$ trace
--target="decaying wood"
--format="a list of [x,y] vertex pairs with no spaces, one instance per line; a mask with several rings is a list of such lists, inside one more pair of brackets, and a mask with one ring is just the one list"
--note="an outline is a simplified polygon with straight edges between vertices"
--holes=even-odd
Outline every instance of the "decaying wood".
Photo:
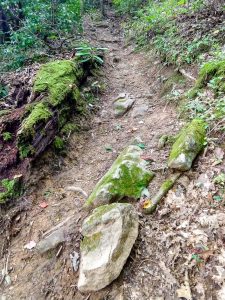
[[[10,93],[4,101],[6,103],[6,107],[1,107],[0,110],[0,182],[4,179],[12,179],[19,174],[23,177],[23,181],[26,182],[29,177],[29,172],[31,164],[53,141],[64,124],[60,123],[59,126],[59,121],[61,110],[66,115],[66,120],[72,115],[77,113],[77,107],[70,95],[66,95],[65,103],[60,103],[57,105],[50,107],[51,115],[46,120],[42,120],[34,126],[33,130],[32,137],[22,137],[22,142],[21,141],[21,131],[23,120],[27,118],[30,113],[30,109],[39,102],[43,103],[48,96],[46,92],[36,93],[32,88],[32,86],[27,86],[27,77],[25,81],[16,78]],[[78,86],[74,85],[75,88],[82,84],[88,75],[92,66],[88,63],[81,65],[83,72],[76,80],[78,80]],[[32,150],[27,156],[21,158],[21,145],[24,140],[25,144],[29,144]],[[10,134],[10,138],[4,138],[4,134]],[[6,190],[0,185],[0,193]]]

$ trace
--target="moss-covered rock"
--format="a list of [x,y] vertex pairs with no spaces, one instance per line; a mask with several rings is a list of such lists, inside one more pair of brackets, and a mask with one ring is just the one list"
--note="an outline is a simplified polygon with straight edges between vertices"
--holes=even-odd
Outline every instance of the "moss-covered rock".
[[138,234],[138,215],[135,209],[131,204],[121,203],[116,203],[97,207],[90,216],[86,218],[82,226],[82,234],[84,238],[81,243],[81,258],[80,271],[78,285],[79,290],[83,292],[100,290],[109,284],[118,277],[129,255]]
[[153,179],[154,175],[151,171],[147,169],[147,165],[146,161],[141,158],[142,150],[137,146],[131,145],[124,150],[119,156],[108,171],[97,184],[93,191],[87,200],[84,206],[86,207],[99,206],[99,205],[119,201],[126,197],[136,199],[140,198],[142,193],[143,189],[147,187],[150,181]]
[[131,108],[134,103],[134,99],[132,99],[125,95],[125,97],[121,97],[117,98],[115,102],[114,103],[114,113],[116,117],[122,116]]
[[168,166],[171,168],[176,169],[181,171],[185,171],[190,169],[193,161],[201,150],[203,149],[206,136],[206,124],[203,120],[199,119],[195,119],[185,127],[181,131],[172,147],[172,149],[169,157]]

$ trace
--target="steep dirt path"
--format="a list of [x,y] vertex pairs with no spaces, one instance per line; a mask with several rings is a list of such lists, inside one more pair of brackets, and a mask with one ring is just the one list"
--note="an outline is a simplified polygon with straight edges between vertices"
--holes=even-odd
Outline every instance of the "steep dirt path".
[[[76,288],[78,273],[73,272],[70,255],[75,251],[79,252],[80,225],[84,217],[81,207],[85,199],[81,194],[66,191],[66,187],[71,184],[81,188],[89,194],[97,182],[110,166],[122,149],[136,139],[141,139],[145,145],[145,155],[152,158],[151,168],[156,170],[157,175],[150,189],[151,195],[166,176],[165,165],[169,149],[158,150],[157,146],[159,138],[162,134],[174,134],[180,126],[177,120],[175,109],[167,104],[161,97],[163,80],[173,74],[173,70],[162,66],[156,58],[142,53],[135,53],[133,45],[127,44],[116,20],[112,18],[87,28],[87,37],[109,50],[106,55],[103,71],[107,89],[100,97],[100,110],[90,122],[90,129],[71,136],[67,157],[53,158],[51,152],[45,154],[34,168],[31,179],[37,177],[41,178],[27,194],[25,204],[29,211],[20,213],[13,221],[13,235],[9,249],[9,266],[11,281],[11,285],[7,286],[1,283],[3,299],[123,299],[115,297],[123,293],[126,299],[175,299],[175,291],[178,286],[179,279],[173,273],[176,257],[175,249],[179,254],[180,248],[173,248],[170,253],[168,249],[173,242],[173,232],[176,216],[172,216],[173,227],[164,236],[160,234],[167,231],[170,225],[167,219],[163,218],[168,212],[146,217],[140,215],[140,235],[129,260],[118,280],[103,291],[89,295],[81,295]],[[41,256],[35,251],[24,250],[24,245],[33,240],[37,242],[43,233],[73,213],[77,215],[77,227],[74,233],[63,246],[48,254]],[[120,93],[125,93],[135,100],[134,106],[127,114],[120,118],[115,118],[113,110],[113,102]],[[48,207],[43,209],[38,206],[43,201],[48,202]],[[184,275],[183,270],[179,273]],[[1,262],[3,265],[5,257]]]

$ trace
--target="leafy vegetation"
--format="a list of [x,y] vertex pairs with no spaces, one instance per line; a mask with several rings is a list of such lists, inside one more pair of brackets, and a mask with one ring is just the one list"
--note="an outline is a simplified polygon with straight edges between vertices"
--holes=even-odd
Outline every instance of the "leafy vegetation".
[[[144,6],[136,11],[133,18],[125,24],[128,37],[136,39],[140,48],[150,44],[153,48],[166,62],[178,65],[185,63],[189,64],[197,60],[202,61],[202,54],[206,53],[215,53],[220,51],[223,40],[223,36],[225,28],[224,25],[223,6],[221,1],[221,6],[215,11],[211,6],[207,7],[204,0],[191,1],[183,0],[166,0],[160,1],[148,0]],[[113,0],[121,12],[130,12],[129,7],[130,0]],[[216,21],[211,22],[216,14]],[[138,7],[139,1],[135,1]]]
[[83,46],[75,48],[76,50],[76,55],[81,63],[88,62],[88,61],[91,62],[98,64],[103,64],[103,61],[102,56],[103,52],[107,50],[107,48],[95,47],[91,47],[88,45],[83,45]]
[[[23,0],[5,0],[0,2],[0,14],[2,17],[0,24],[0,52],[1,70],[6,71],[19,68],[29,63],[36,61],[46,62],[51,56],[62,51],[62,49],[67,49],[72,50],[79,45],[80,34],[82,33],[82,16],[88,9],[92,9],[100,6],[101,0],[90,1],[88,0],[65,0],[53,1],[37,0],[33,1]],[[0,87],[0,95],[1,93],[1,85]]]
[[21,188],[20,182],[20,178],[15,178],[11,179],[4,179],[0,182],[0,186],[5,190],[2,192],[0,192],[0,203],[4,203],[8,200],[13,199],[11,198],[16,198],[20,196],[22,191]]

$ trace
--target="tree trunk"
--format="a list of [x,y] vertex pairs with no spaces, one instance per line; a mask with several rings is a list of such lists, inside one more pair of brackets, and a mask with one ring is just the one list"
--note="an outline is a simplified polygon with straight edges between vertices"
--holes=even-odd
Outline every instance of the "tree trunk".
[[2,44],[6,41],[4,40],[8,40],[10,36],[10,30],[6,15],[2,7],[0,5],[0,44]]

